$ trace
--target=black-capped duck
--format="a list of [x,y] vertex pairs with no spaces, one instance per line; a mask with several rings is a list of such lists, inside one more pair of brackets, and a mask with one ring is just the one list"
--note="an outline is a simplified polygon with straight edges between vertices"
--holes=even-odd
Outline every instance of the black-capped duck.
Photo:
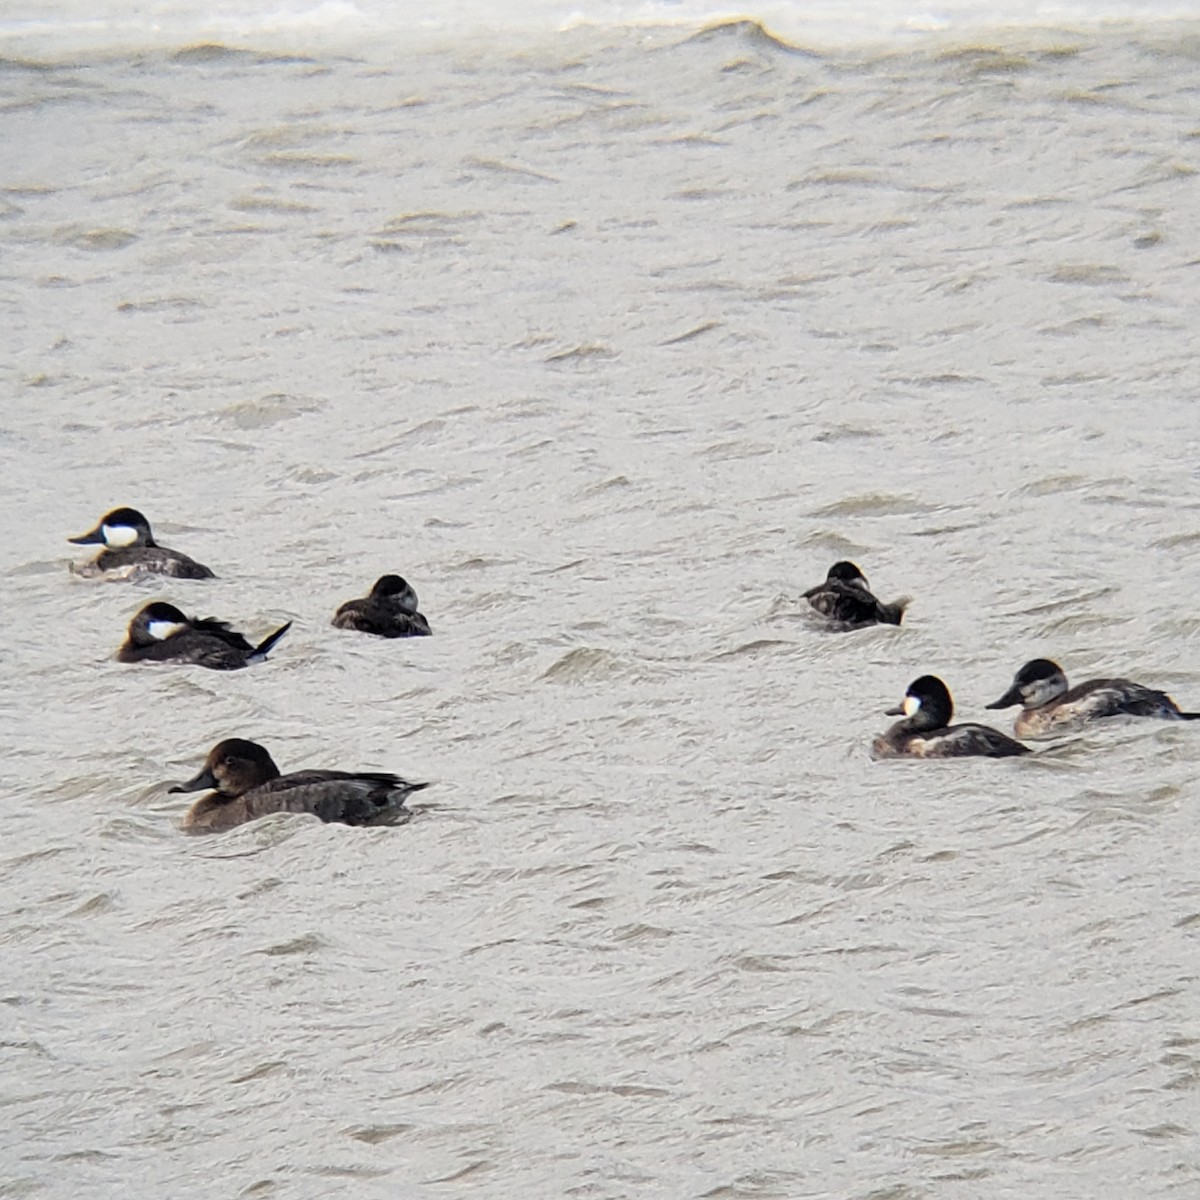
[[117,652],[118,661],[126,663],[144,662],[190,664],[217,670],[235,670],[260,662],[291,627],[290,621],[272,633],[255,647],[225,622],[209,618],[190,618],[170,603],[154,602],[142,608],[130,622],[126,641]]
[[102,544],[105,548],[93,561],[73,569],[78,575],[116,580],[136,578],[148,574],[157,574],[186,579],[214,578],[214,574],[209,568],[174,550],[160,546],[154,540],[149,522],[139,511],[124,506],[106,514],[91,532],[67,539],[70,543],[82,545]]
[[1200,713],[1182,712],[1172,698],[1165,693],[1122,678],[1092,679],[1070,688],[1066,675],[1058,664],[1048,659],[1034,659],[1021,666],[1004,696],[985,707],[992,709],[1001,709],[1020,704],[1022,708],[1015,721],[1015,732],[1022,737],[1043,737],[1102,718],[1121,715],[1180,720],[1200,720]]
[[367,597],[348,601],[339,607],[331,623],[336,627],[391,638],[431,635],[431,629],[426,619],[418,610],[418,599],[415,591],[407,581],[398,575],[390,574],[378,578]]
[[806,591],[803,596],[815,610],[841,626],[852,628],[873,624],[886,624],[899,625],[911,598],[903,597],[890,604],[881,603],[870,591],[865,577],[857,565],[848,561],[839,561],[831,567],[824,582]]
[[927,758],[970,756],[1005,757],[1031,753],[1029,748],[991,727],[972,723],[949,725],[953,714],[953,702],[950,692],[941,679],[928,674],[910,683],[901,705],[886,711],[888,715],[904,715],[902,719],[873,740],[872,755],[876,758],[916,757]]
[[328,770],[306,770],[283,775],[263,746],[237,737],[219,742],[209,753],[204,768],[192,779],[169,789],[173,793],[212,789],[212,793],[196,802],[184,817],[183,830],[194,833],[219,832],[273,813],[284,812],[316,815],[322,821],[358,825],[398,823],[411,815],[404,805],[406,796],[430,785],[409,782],[393,774]]

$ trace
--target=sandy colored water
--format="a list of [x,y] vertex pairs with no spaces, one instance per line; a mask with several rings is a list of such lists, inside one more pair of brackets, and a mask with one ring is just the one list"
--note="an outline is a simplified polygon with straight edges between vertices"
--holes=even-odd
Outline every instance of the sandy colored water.
[[[1075,678],[1124,673],[1200,708],[1197,465],[1197,61],[1194,32],[1019,36],[885,54],[792,52],[745,26],[713,34],[580,31],[547,41],[284,58],[208,50],[6,66],[0,115],[3,390],[5,808],[1,849],[5,1196],[855,1198],[1188,1197],[1197,1191],[1197,729],[1180,724],[1117,725],[1019,762],[871,763],[866,748],[912,677],[933,670],[950,683],[964,719],[981,719],[1024,659],[1050,654]],[[231,734],[263,741],[282,767],[355,766],[433,780],[408,827],[361,831],[278,817],[205,841],[177,832],[187,798],[166,792]],[[158,596],[255,636],[296,621],[268,664],[235,675],[122,667],[110,658],[133,611]],[[119,503],[141,507],[163,540],[215,568],[211,584],[100,585],[72,578],[67,538]],[[881,595],[915,597],[905,626],[830,637],[806,619],[796,598],[841,556],[857,560]],[[330,629],[332,609],[388,570],[413,581],[436,636],[387,644]]]

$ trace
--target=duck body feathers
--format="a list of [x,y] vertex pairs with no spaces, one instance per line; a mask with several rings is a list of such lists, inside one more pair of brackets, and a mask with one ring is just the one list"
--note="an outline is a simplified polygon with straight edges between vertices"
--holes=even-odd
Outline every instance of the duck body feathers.
[[884,733],[876,737],[872,745],[872,756],[878,759],[906,757],[939,758],[978,756],[997,758],[1016,756],[1031,753],[1030,749],[992,727],[973,723],[963,723],[938,729],[920,730],[911,728],[908,719],[896,723]]
[[114,549],[105,549],[92,561],[74,568],[74,573],[82,577],[118,580],[132,580],[154,575],[191,580],[216,578],[212,570],[181,553],[165,547],[153,545]]
[[283,775],[260,784],[238,797],[227,797],[215,792],[197,802],[184,817],[184,828],[191,832],[218,832],[275,813],[312,814],[324,822],[360,826],[404,822],[412,815],[403,805],[407,796],[429,784],[408,782],[393,774],[326,770],[306,770]]
[[391,611],[384,607],[373,603],[370,598],[349,601],[340,606],[331,623],[339,629],[356,631],[387,638],[430,636],[432,632],[427,619],[419,612],[408,613]]

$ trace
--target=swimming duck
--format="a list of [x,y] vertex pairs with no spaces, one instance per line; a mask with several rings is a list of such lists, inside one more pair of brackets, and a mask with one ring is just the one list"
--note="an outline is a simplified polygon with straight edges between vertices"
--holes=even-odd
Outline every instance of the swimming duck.
[[1172,698],[1163,692],[1120,678],[1093,679],[1069,688],[1067,677],[1059,665],[1049,659],[1034,659],[1021,666],[1004,696],[985,707],[999,710],[1019,704],[1023,707],[1015,722],[1015,732],[1021,737],[1041,737],[1102,718],[1123,715],[1179,720],[1200,720],[1200,713],[1182,712]]
[[814,609],[832,621],[851,628],[877,623],[899,625],[911,598],[903,597],[890,604],[881,603],[869,590],[866,578],[854,563],[840,560],[830,568],[824,582],[806,591],[804,597]]
[[390,638],[431,635],[431,629],[425,617],[418,610],[418,599],[415,591],[407,581],[398,575],[390,574],[378,578],[367,597],[348,601],[339,607],[331,623],[336,627]]
[[209,568],[174,550],[160,546],[155,542],[148,520],[134,508],[122,507],[107,513],[91,532],[67,539],[70,543],[82,545],[102,544],[105,548],[93,561],[72,570],[83,576],[113,579],[132,579],[148,574],[158,574],[187,579],[213,578],[214,574]]
[[217,670],[235,670],[260,662],[291,627],[290,621],[276,630],[255,647],[225,622],[209,618],[190,618],[170,603],[154,602],[142,608],[130,622],[126,641],[117,652],[118,661],[126,663],[145,662],[191,664]]
[[910,683],[901,705],[886,711],[888,715],[904,715],[902,719],[874,739],[871,752],[874,758],[914,757],[929,758],[968,756],[1004,757],[1031,753],[1029,748],[991,727],[973,723],[949,724],[953,714],[953,702],[949,690],[940,678],[928,674]]
[[209,753],[204,767],[193,779],[170,788],[171,793],[194,792],[209,788],[213,792],[197,801],[183,818],[183,829],[195,833],[219,832],[276,812],[313,814],[323,821],[357,825],[399,823],[411,815],[404,805],[406,796],[429,785],[425,783],[411,783],[393,774],[328,770],[308,770],[282,775],[266,749],[253,742],[235,737],[218,743]]

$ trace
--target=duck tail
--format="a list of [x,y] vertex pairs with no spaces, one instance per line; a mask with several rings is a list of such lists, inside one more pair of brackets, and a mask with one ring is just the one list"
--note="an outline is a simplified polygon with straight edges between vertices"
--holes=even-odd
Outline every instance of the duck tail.
[[430,782],[413,782],[401,780],[399,787],[395,788],[391,796],[393,804],[403,806],[408,796],[415,792],[422,790],[430,786]]
[[903,596],[889,604],[878,603],[879,622],[900,625],[905,611],[912,601],[911,597]]
[[247,665],[255,664],[266,659],[268,653],[289,630],[293,623],[290,621],[266,637],[247,658]]
[[359,822],[350,822],[376,825],[397,825],[405,823],[412,819],[414,812],[406,806],[406,800],[413,793],[430,786],[429,782],[412,782],[393,776],[382,776],[386,781],[386,791],[376,794],[370,802],[376,806]]

